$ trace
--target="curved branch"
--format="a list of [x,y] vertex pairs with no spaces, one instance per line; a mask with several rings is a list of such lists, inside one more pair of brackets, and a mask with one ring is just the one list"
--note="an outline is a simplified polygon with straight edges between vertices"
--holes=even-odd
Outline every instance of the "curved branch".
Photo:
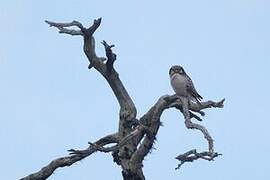
[[[87,149],[78,151],[71,149],[70,152],[77,152],[76,154],[71,153],[71,155],[55,159],[56,160],[51,161],[48,165],[44,167],[39,171],[35,173],[29,175],[25,177],[20,179],[21,180],[34,180],[47,179],[56,169],[61,167],[70,166],[75,163],[89,156],[98,150],[97,147],[90,145]],[[117,133],[115,134],[108,135],[102,138],[95,142],[96,145],[103,146],[112,143],[117,143],[118,141],[118,135]],[[77,153],[80,152],[82,153]]]
[[209,152],[212,153],[214,152],[214,148],[213,139],[206,128],[204,126],[194,123],[193,124],[190,120],[186,120],[185,123],[186,127],[190,129],[196,129],[202,132],[204,136],[208,143]]

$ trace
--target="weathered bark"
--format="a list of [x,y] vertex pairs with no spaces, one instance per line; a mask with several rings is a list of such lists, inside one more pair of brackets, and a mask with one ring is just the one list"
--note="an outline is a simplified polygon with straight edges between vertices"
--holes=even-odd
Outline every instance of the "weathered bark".
[[[201,131],[208,142],[209,147],[208,151],[197,153],[196,150],[191,150],[175,158],[180,161],[178,168],[185,162],[191,162],[198,159],[212,160],[220,154],[214,152],[213,140],[206,128],[198,124],[192,123],[191,117],[201,122],[202,118],[195,114],[205,115],[202,109],[214,107],[223,108],[224,99],[218,102],[208,101],[200,104],[194,103],[188,103],[186,99],[173,95],[167,95],[161,96],[153,106],[141,118],[137,118],[137,113],[136,108],[132,100],[120,79],[118,72],[114,69],[113,65],[116,57],[112,50],[113,45],[109,45],[106,41],[101,42],[104,46],[106,54],[106,58],[97,56],[95,50],[95,40],[93,35],[100,25],[102,18],[98,18],[89,28],[85,28],[79,21],[73,21],[70,23],[58,23],[46,21],[49,25],[58,28],[60,33],[82,36],[84,40],[84,52],[89,61],[89,69],[94,68],[102,75],[110,86],[120,106],[119,119],[119,127],[117,133],[106,136],[93,143],[89,142],[89,148],[82,150],[69,149],[70,154],[65,157],[59,158],[53,161],[39,171],[22,178],[22,180],[45,179],[49,177],[57,168],[62,167],[69,166],[78,161],[79,161],[97,151],[106,153],[111,152],[115,163],[122,167],[122,175],[124,180],[144,180],[143,167],[143,160],[152,149],[161,123],[160,118],[165,109],[176,108],[184,115],[186,127],[192,129],[196,129]],[[80,30],[68,29],[73,26],[77,26]],[[104,145],[114,144],[109,147]]]

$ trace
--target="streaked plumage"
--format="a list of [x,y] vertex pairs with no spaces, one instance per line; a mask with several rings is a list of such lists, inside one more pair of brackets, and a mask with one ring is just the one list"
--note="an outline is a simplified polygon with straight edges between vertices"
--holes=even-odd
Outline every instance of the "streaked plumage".
[[191,79],[186,73],[182,67],[178,65],[175,65],[170,68],[169,72],[171,83],[171,85],[177,95],[180,96],[188,97],[190,100],[194,100],[199,103],[199,102],[202,98],[202,96],[198,94]]

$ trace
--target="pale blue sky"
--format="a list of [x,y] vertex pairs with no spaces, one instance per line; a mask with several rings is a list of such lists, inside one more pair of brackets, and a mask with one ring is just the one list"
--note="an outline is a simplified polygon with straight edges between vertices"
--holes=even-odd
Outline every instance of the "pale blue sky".
[[[1,25],[0,42],[0,79],[1,85],[0,102],[0,117],[1,121],[0,132],[1,148],[0,179],[17,179],[38,170],[55,158],[67,154],[66,150],[72,148],[85,148],[88,141],[93,141],[104,135],[115,132],[118,126],[118,108],[116,100],[108,86],[99,74],[92,70],[87,70],[88,62],[83,53],[81,38],[58,34],[56,29],[48,27],[43,20],[64,21],[80,20],[84,25],[90,24],[94,18],[103,17],[102,24],[95,35],[97,42],[105,40],[116,45],[115,51],[118,58],[115,65],[126,87],[137,106],[139,117],[162,95],[173,93],[168,81],[168,70],[171,65],[178,64],[182,65],[192,78],[199,92],[206,99],[218,100],[225,97],[225,109],[209,109],[202,124],[206,126],[214,138],[216,151],[224,154],[213,162],[198,161],[186,164],[178,171],[174,170],[178,162],[173,158],[181,153],[194,148],[205,150],[207,145],[201,133],[185,129],[182,116],[174,109],[166,111],[162,117],[164,125],[159,132],[155,150],[146,158],[144,170],[146,179],[169,180],[189,179],[229,180],[240,179],[252,180],[257,179],[270,179],[269,153],[270,149],[269,117],[267,115],[270,98],[269,70],[270,66],[270,24],[270,1],[264,0],[202,0],[181,1],[177,0],[157,1],[151,0],[123,1],[108,1],[100,0],[84,1],[78,0],[68,1],[0,0],[0,21]],[[58,169],[49,179],[64,180],[108,179],[117,180],[121,179],[120,168],[113,164],[111,155],[98,153],[70,167]],[[102,45],[97,43],[97,51],[99,55],[104,54]]]

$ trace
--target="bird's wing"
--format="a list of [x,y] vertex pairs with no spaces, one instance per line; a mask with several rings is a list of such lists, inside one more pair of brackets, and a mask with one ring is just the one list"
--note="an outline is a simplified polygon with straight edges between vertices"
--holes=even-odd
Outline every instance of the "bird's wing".
[[191,79],[188,75],[186,75],[187,77],[187,82],[188,80],[187,85],[187,90],[191,95],[193,97],[200,100],[204,98],[197,92],[193,83]]

